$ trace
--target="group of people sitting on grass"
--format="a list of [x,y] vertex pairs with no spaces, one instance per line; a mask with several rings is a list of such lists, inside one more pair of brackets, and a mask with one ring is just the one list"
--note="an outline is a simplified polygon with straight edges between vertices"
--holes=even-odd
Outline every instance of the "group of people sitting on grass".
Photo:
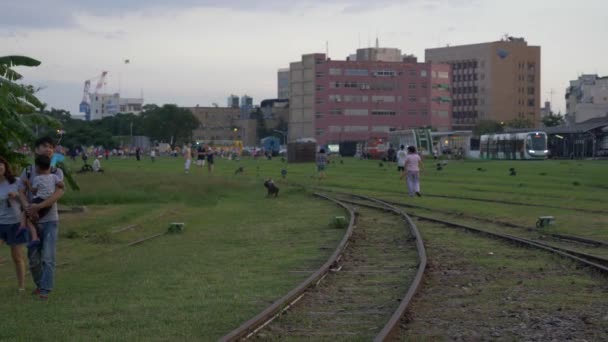
[[19,292],[25,292],[25,261],[23,253],[23,247],[27,242],[29,266],[35,286],[32,294],[42,300],[47,300],[54,283],[55,257],[59,215],[58,217],[57,201],[64,195],[63,170],[50,165],[55,145],[53,138],[45,137],[36,141],[34,165],[27,166],[19,177],[15,176],[14,170],[6,158],[0,156],[0,241],[11,247],[11,254],[16,270]]

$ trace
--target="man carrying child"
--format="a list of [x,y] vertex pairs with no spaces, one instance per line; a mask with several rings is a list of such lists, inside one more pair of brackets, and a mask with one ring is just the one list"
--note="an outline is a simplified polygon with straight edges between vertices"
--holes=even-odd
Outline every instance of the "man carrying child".
[[[57,207],[57,201],[63,196],[64,191],[63,187],[57,186],[58,182],[54,184],[55,189],[50,196],[39,203],[32,203],[36,196],[32,191],[35,179],[39,175],[38,168],[29,166],[25,169],[20,176],[21,182],[19,189],[22,194],[27,196],[28,201],[32,204],[27,208],[27,212],[28,216],[36,218],[39,214],[39,210],[43,208],[51,208],[47,213],[39,217],[37,226],[40,245],[28,249],[28,255],[31,274],[36,287],[32,294],[37,296],[42,300],[47,300],[50,292],[53,288],[54,280],[56,245],[58,230],[58,223],[59,219]],[[53,139],[49,137],[45,137],[38,139],[35,143],[35,156],[41,156],[52,157],[55,145]],[[59,168],[52,168],[49,173],[54,175],[59,182],[63,182],[63,171]],[[55,182],[55,177],[44,177],[49,179],[49,183]],[[48,180],[43,181],[36,181],[36,186]],[[44,189],[45,195],[48,195],[48,191]]]

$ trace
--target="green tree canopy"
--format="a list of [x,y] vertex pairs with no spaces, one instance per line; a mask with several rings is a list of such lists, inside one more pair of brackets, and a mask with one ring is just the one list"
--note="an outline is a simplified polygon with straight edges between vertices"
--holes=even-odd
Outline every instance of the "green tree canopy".
[[35,127],[39,126],[56,128],[60,127],[58,121],[40,112],[45,107],[35,96],[35,89],[31,86],[17,83],[23,76],[13,69],[20,66],[34,67],[40,65],[40,62],[32,58],[23,56],[6,56],[0,58],[0,153],[11,163],[22,165],[26,163],[25,157],[13,151],[24,144],[32,144],[35,139]]
[[143,129],[145,134],[152,140],[168,143],[172,145],[184,143],[192,141],[192,131],[199,127],[200,123],[196,117],[192,114],[190,110],[184,108],[180,108],[176,105],[172,104],[166,104],[161,107],[155,106],[149,106],[150,110],[146,110],[141,114],[143,123]]
[[534,124],[531,120],[522,118],[515,118],[515,119],[508,121],[506,124],[508,127],[517,129],[520,128],[534,128]]
[[543,117],[541,121],[545,127],[551,127],[563,125],[565,123],[565,119],[563,115],[561,115],[561,113],[556,114],[552,112],[547,115]]
[[503,132],[503,125],[499,122],[491,120],[482,120],[474,127],[473,132],[476,136],[480,136],[486,134],[496,133],[500,133]]

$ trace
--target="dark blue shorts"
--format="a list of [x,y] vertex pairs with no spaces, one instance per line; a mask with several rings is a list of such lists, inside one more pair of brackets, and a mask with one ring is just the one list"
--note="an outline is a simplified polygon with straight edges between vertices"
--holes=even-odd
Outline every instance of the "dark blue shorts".
[[13,224],[0,224],[0,240],[3,240],[7,245],[12,246],[23,244],[27,242],[27,237],[26,239],[27,234],[22,234],[18,239],[16,235],[20,225],[20,223]]

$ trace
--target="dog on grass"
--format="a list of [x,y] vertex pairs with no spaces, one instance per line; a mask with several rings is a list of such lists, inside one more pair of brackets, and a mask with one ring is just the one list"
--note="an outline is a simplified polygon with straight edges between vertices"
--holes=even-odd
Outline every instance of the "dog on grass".
[[238,167],[235,171],[234,174],[237,175],[235,174],[240,174],[244,173],[244,167],[240,166],[242,167]]
[[279,189],[274,183],[271,178],[268,178],[264,183],[264,187],[268,188],[267,189],[267,197],[273,196],[273,194],[275,198],[277,197],[279,193]]

